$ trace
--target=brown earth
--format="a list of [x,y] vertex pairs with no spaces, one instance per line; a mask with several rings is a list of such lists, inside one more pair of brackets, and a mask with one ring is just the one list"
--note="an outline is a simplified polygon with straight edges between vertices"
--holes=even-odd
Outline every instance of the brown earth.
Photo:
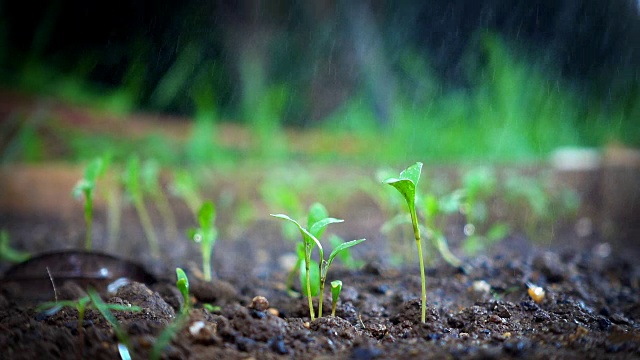
[[[246,173],[217,177],[209,195],[221,205],[217,222],[222,231],[213,255],[214,281],[204,281],[199,266],[199,249],[181,234],[195,222],[183,202],[171,199],[180,230],[175,238],[162,225],[158,212],[149,206],[161,241],[161,259],[152,256],[134,208],[124,201],[119,205],[121,222],[117,233],[110,227],[107,200],[99,198],[94,227],[95,248],[114,257],[55,256],[45,263],[28,262],[15,269],[1,262],[0,269],[5,274],[0,287],[0,359],[118,359],[118,339],[111,325],[95,309],[89,309],[78,328],[78,311],[67,307],[52,314],[35,309],[41,301],[83,297],[88,284],[97,288],[108,303],[141,306],[142,312],[114,312],[128,337],[132,359],[148,358],[162,331],[174,323],[178,332],[161,353],[162,359],[388,359],[413,358],[510,359],[619,359],[640,358],[640,267],[638,261],[638,239],[632,231],[622,238],[596,230],[588,236],[576,236],[574,224],[540,224],[556,234],[551,244],[517,232],[477,256],[464,258],[464,267],[452,267],[432,253],[427,272],[427,320],[420,323],[420,279],[413,241],[408,233],[396,239],[379,230],[388,216],[370,193],[358,192],[352,197],[339,193],[331,198],[317,185],[314,201],[324,201],[333,216],[346,219],[343,224],[332,225],[331,230],[345,239],[368,238],[352,250],[354,256],[365,264],[354,270],[337,261],[329,272],[329,280],[342,279],[344,286],[334,317],[330,317],[330,294],[325,294],[323,317],[310,321],[306,298],[286,289],[286,278],[295,243],[284,238],[280,222],[266,214],[277,211],[262,203],[254,204],[254,222],[236,222],[237,205],[260,198],[256,183],[267,176],[258,169],[244,169]],[[0,228],[8,230],[13,247],[35,254],[78,249],[85,238],[81,204],[68,195],[81,170],[63,163],[30,168],[4,167],[0,179],[2,186]],[[179,266],[188,271],[193,308],[184,323],[176,323],[182,300],[175,284],[175,270]],[[315,170],[327,179],[342,176],[371,177],[370,170],[328,167]],[[596,220],[615,211],[598,211],[598,204],[606,205],[599,192],[582,212]],[[529,283],[545,290],[538,303],[529,295]],[[130,281],[111,293],[106,286],[122,276]],[[450,237],[452,248],[458,249],[459,239]],[[255,300],[256,296],[265,297],[269,304]],[[218,307],[207,310],[205,303]]]

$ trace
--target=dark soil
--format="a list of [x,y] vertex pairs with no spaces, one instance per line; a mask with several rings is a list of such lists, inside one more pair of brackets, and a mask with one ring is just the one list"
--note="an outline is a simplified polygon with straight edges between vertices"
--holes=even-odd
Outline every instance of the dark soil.
[[[324,317],[310,321],[306,299],[285,291],[286,272],[278,263],[278,251],[291,244],[266,239],[278,237],[278,227],[263,226],[261,231],[247,232],[242,240],[216,248],[218,274],[213,282],[203,282],[194,261],[185,263],[191,283],[193,308],[187,320],[161,355],[165,359],[328,358],[370,359],[429,358],[532,358],[537,359],[640,358],[640,268],[636,259],[592,249],[565,251],[535,250],[531,247],[468,259],[466,269],[457,269],[445,264],[433,266],[427,270],[428,306],[426,323],[420,323],[420,284],[418,267],[410,264],[403,268],[389,266],[381,253],[370,253],[366,264],[359,270],[347,270],[337,263],[329,274],[330,279],[342,279],[345,285],[334,317],[330,317],[330,295],[325,296]],[[52,300],[53,291],[43,266],[48,266],[59,298],[79,298],[88,284],[102,290],[102,297],[110,303],[139,305],[141,312],[115,312],[130,338],[133,359],[149,358],[153,345],[163,329],[176,320],[182,300],[175,285],[175,275],[170,265],[144,260],[151,274],[131,263],[120,264],[118,258],[94,256],[83,264],[81,252],[70,261],[69,257],[49,260],[49,264],[23,265],[7,272],[0,299],[0,352],[3,359],[85,358],[96,359],[118,359],[118,341],[113,329],[96,310],[88,310],[79,335],[77,328],[78,311],[66,307],[52,315],[37,311],[36,305],[46,299]],[[545,290],[544,298],[537,304],[528,293],[527,281],[540,286]],[[132,281],[112,293],[105,291],[109,280],[126,276]],[[102,282],[95,281],[100,268],[109,269]],[[252,303],[255,296],[264,296],[269,303]],[[203,303],[219,306],[219,310],[205,310]]]
[[[89,309],[78,329],[78,312],[68,307],[51,314],[36,309],[44,301],[81,298],[89,285],[98,289],[105,302],[141,306],[141,312],[113,312],[129,337],[132,359],[147,359],[163,330],[177,322],[182,299],[175,285],[175,266],[183,267],[189,275],[193,308],[161,355],[165,359],[446,359],[484,359],[521,358],[532,359],[640,359],[640,274],[638,237],[602,240],[596,231],[592,236],[579,238],[570,232],[565,235],[545,222],[534,225],[556,233],[556,244],[541,246],[536,240],[513,235],[480,256],[464,259],[464,268],[454,268],[430,253],[433,261],[427,270],[427,322],[420,323],[420,279],[412,236],[397,243],[379,231],[387,217],[371,198],[361,196],[338,209],[330,205],[331,215],[347,220],[334,229],[344,239],[368,238],[366,242],[353,249],[355,257],[366,262],[359,270],[348,270],[337,261],[329,272],[329,280],[342,279],[344,286],[335,317],[330,317],[330,295],[325,293],[324,316],[311,322],[306,299],[286,290],[287,262],[296,245],[283,239],[279,221],[265,215],[274,210],[263,207],[256,211],[258,219],[244,227],[234,223],[234,212],[221,206],[218,217],[221,235],[213,251],[214,281],[202,281],[198,247],[181,236],[177,239],[161,234],[162,259],[152,258],[137,216],[130,204],[122,204],[122,227],[115,238],[109,233],[104,206],[95,213],[94,246],[114,256],[65,252],[12,268],[0,262],[0,269],[6,276],[0,281],[0,359],[119,359],[118,340],[113,328],[97,310]],[[32,177],[10,168],[0,180],[0,229],[9,230],[12,245],[33,254],[71,250],[83,243],[84,233],[81,203],[70,200],[69,192],[80,173],[53,165],[54,169],[37,169]],[[235,184],[241,176],[228,180],[241,190],[214,196],[217,203],[257,198],[256,184]],[[181,229],[195,225],[182,202],[172,203]],[[544,297],[537,303],[529,294],[528,282],[544,289]],[[591,203],[609,216],[616,213],[598,196]],[[622,202],[621,211],[637,227],[637,212]],[[128,283],[110,293],[108,285],[123,277]],[[400,265],[390,260],[401,251],[408,254]],[[36,187],[32,179],[46,179],[45,186]],[[620,187],[621,181],[608,181],[612,188]],[[207,311],[205,303],[219,308]],[[330,180],[337,172],[325,172]]]

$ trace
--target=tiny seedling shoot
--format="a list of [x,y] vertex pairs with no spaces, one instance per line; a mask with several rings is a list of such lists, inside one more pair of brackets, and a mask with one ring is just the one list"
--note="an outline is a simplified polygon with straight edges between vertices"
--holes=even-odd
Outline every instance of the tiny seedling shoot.
[[401,172],[398,178],[388,178],[385,183],[392,186],[400,192],[406,201],[412,221],[413,229],[417,247],[420,266],[421,278],[421,320],[424,324],[426,317],[426,282],[424,266],[424,262],[422,250],[420,229],[416,212],[415,202],[416,200],[416,188],[420,177],[423,163],[418,162]]
[[341,280],[335,280],[330,283],[331,287],[332,301],[332,305],[331,316],[335,318],[335,315],[337,304],[338,299],[342,289],[343,284]]
[[177,227],[175,217],[164,191],[160,182],[160,173],[161,169],[158,161],[152,159],[144,162],[141,172],[145,191],[152,199],[156,205],[164,222],[167,236],[172,240],[177,239]]
[[211,271],[211,260],[213,248],[217,238],[217,230],[215,226],[215,220],[216,214],[215,207],[212,201],[205,201],[199,209],[197,218],[199,227],[188,231],[188,237],[195,242],[200,244],[202,259],[202,268],[205,280],[210,282],[212,278]]
[[27,260],[31,257],[29,253],[18,250],[11,247],[10,242],[10,237],[8,231],[3,229],[0,233],[0,261],[5,261],[13,263],[19,263]]
[[95,191],[97,178],[103,174],[106,169],[106,162],[101,158],[96,158],[87,165],[84,171],[84,176],[76,184],[72,192],[73,196],[76,198],[84,197],[84,216],[86,225],[85,246],[86,250],[92,250],[92,232],[93,210],[93,202]]
[[183,298],[183,303],[180,309],[180,312],[173,322],[168,325],[160,334],[157,338],[151,350],[150,359],[155,360],[161,358],[162,352],[169,344],[178,332],[185,324],[189,317],[189,312],[191,308],[189,292],[189,282],[186,273],[180,268],[176,268],[176,272],[177,278],[176,285],[180,292]]
[[148,240],[152,255],[157,258],[160,256],[159,242],[149,215],[144,203],[144,197],[141,182],[141,168],[140,161],[137,156],[131,156],[128,161],[123,177],[124,185],[132,201],[140,219],[143,229]]
[[37,307],[37,311],[43,311],[50,316],[56,313],[64,307],[69,307],[74,308],[78,311],[77,329],[80,347],[77,354],[78,358],[82,358],[82,347],[84,343],[83,336],[84,332],[82,331],[83,327],[84,319],[87,309],[94,308],[98,310],[101,314],[112,326],[120,342],[118,346],[121,357],[124,360],[131,359],[129,352],[130,343],[127,335],[110,311],[129,311],[136,312],[142,309],[137,306],[111,304],[105,303],[100,297],[94,289],[88,289],[88,296],[83,297],[76,300],[65,300],[53,302],[47,302],[42,304]]
[[184,270],[180,268],[176,268],[176,272],[177,278],[176,285],[180,292],[183,298],[183,303],[179,313],[183,314],[188,313],[190,309],[189,283],[188,278]]
[[[317,287],[318,299],[318,317],[322,317],[323,311],[322,312],[323,297],[327,274],[329,268],[336,256],[342,251],[365,241],[365,239],[354,240],[342,243],[331,252],[327,260],[324,259],[324,250],[318,238],[329,224],[342,222],[344,220],[328,217],[318,220],[307,229],[300,225],[298,222],[283,214],[271,214],[271,216],[289,221],[295,224],[301,233],[304,245],[306,288],[306,293],[308,300],[311,321],[315,320],[315,313],[313,307],[313,291],[312,287]],[[312,282],[312,275],[311,266],[312,262],[311,255],[313,250],[317,245],[319,256],[318,268],[318,278]]]

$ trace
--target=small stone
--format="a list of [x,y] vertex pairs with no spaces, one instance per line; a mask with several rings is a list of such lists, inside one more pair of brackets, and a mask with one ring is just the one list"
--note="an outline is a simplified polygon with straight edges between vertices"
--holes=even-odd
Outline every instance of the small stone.
[[257,296],[252,299],[251,305],[250,303],[249,308],[253,309],[257,311],[264,311],[268,309],[269,307],[269,303],[267,299],[265,297],[261,296]]

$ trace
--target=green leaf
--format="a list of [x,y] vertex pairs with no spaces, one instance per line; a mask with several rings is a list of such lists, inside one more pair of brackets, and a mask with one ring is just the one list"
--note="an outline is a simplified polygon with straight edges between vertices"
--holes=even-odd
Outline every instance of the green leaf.
[[314,236],[306,229],[300,225],[297,221],[292,219],[288,216],[284,214],[270,214],[271,216],[289,221],[295,224],[298,228],[303,238],[304,242],[312,248],[317,245],[319,248],[321,259],[323,256],[323,250],[321,245],[318,239]]
[[500,240],[506,237],[509,233],[510,229],[509,225],[503,223],[500,223],[493,225],[488,231],[486,236],[488,240],[492,243]]
[[354,240],[346,242],[343,243],[338,246],[331,252],[327,261],[327,269],[329,266],[337,255],[342,251],[352,247],[360,243],[365,241],[367,239],[361,239],[357,240]]
[[325,218],[316,222],[310,227],[309,232],[313,235],[319,240],[320,236],[328,225],[334,223],[340,223],[344,221],[345,220],[333,218]]
[[180,292],[184,300],[184,307],[187,308],[189,303],[189,283],[188,278],[186,274],[182,269],[178,267],[176,270],[177,280],[176,285]]
[[[316,202],[311,205],[309,209],[307,220],[307,228],[311,229],[312,225],[322,219],[329,217],[328,211],[324,205],[320,203]],[[322,234],[314,234],[314,236],[320,238]]]
[[200,225],[203,230],[207,230],[213,228],[213,224],[215,220],[215,207],[212,201],[205,201],[201,206],[198,212],[198,221]]
[[142,169],[142,180],[146,189],[151,192],[157,191],[160,187],[159,180],[160,170],[160,166],[158,161],[152,159],[144,162]]
[[10,246],[10,240],[8,231],[2,230],[0,233],[0,260],[6,261],[14,263],[19,263],[25,261],[30,258],[30,254],[26,252],[21,251],[14,249]]
[[337,302],[342,289],[343,284],[341,280],[335,280],[330,283],[331,287],[332,299],[333,303]]
[[414,229],[417,228],[417,216],[415,207],[416,195],[416,188],[420,177],[422,166],[422,162],[418,162],[401,172],[399,178],[391,178],[384,181],[398,190],[404,198],[408,206],[414,225]]
[[125,171],[123,175],[123,181],[127,190],[131,196],[135,199],[141,197],[140,182],[140,161],[137,156],[133,155],[128,159]]

